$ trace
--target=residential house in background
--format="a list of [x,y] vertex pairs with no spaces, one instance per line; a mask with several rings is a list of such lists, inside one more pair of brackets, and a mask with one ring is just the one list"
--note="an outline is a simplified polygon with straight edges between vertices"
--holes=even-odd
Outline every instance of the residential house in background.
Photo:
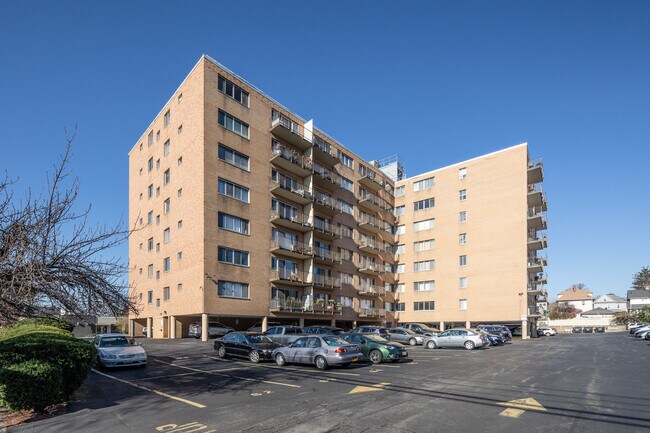
[[593,303],[594,309],[601,309],[617,311],[627,311],[627,303],[626,299],[611,293],[607,294],[601,295],[596,298]]
[[572,306],[581,312],[591,310],[594,308],[594,301],[593,294],[590,290],[584,289],[580,289],[573,287],[573,288],[562,291],[558,294],[558,305]]
[[629,312],[634,312],[639,310],[645,307],[650,307],[650,290],[628,290],[627,295],[627,308]]

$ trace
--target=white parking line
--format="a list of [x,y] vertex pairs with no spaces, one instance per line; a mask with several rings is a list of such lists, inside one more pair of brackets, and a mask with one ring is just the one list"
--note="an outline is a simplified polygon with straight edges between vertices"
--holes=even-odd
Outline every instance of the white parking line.
[[[269,368],[282,371],[298,371],[314,373],[320,373],[341,375],[352,376],[360,376],[360,374],[353,373],[339,372],[329,370],[325,372],[321,372],[320,370],[311,370],[288,366],[290,367],[281,367],[276,365],[268,364],[244,364],[252,367],[265,368]],[[239,363],[239,361],[229,361],[219,358],[205,355],[206,358],[213,359],[218,361],[229,362],[234,362]]]
[[[144,377],[133,380],[139,381],[156,380],[161,379],[172,378],[190,375],[197,374],[193,370],[192,372],[173,374],[162,375],[149,377]],[[235,368],[222,369],[205,371],[206,374],[216,373],[226,371],[242,370],[240,367],[233,367]]]

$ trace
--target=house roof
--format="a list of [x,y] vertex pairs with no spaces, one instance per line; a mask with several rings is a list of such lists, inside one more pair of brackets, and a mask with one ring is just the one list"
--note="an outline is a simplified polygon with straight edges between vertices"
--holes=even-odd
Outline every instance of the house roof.
[[621,311],[610,310],[602,308],[596,308],[579,314],[582,316],[586,316],[605,315],[613,315],[618,312],[620,312]]
[[572,288],[567,290],[561,291],[558,295],[558,300],[561,301],[589,300],[593,300],[593,296],[591,291],[584,289],[580,289]]
[[627,298],[629,299],[650,298],[650,291],[648,290],[628,290],[627,293]]
[[[609,294],[602,295],[597,298],[596,298],[595,302],[615,302],[619,303],[626,302],[626,299],[623,298],[617,295],[611,293],[607,293]],[[601,298],[604,298],[607,297],[612,301],[607,301]]]

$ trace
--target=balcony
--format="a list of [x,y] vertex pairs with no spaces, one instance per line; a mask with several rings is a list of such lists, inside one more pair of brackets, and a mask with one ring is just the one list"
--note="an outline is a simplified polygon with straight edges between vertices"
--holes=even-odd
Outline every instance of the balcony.
[[321,262],[332,264],[341,264],[341,256],[339,252],[332,251],[328,249],[315,247],[313,251],[313,255],[315,260]]
[[380,219],[367,214],[361,213],[357,215],[358,227],[373,233],[378,233],[386,229],[388,224]]
[[366,193],[366,194],[359,198],[359,202],[358,203],[360,207],[363,207],[371,211],[378,212],[382,210],[387,210],[391,208],[391,207],[386,201],[375,195],[370,193]]
[[277,112],[273,112],[273,117],[270,132],[277,137],[303,151],[309,149],[312,145],[311,141],[306,138],[304,134],[304,127],[296,122],[293,121],[287,117]]
[[279,284],[295,286],[300,286],[304,287],[312,284],[306,279],[308,275],[302,271],[285,268],[281,268],[277,270],[271,270],[271,275],[270,280],[272,283]]
[[541,317],[543,314],[543,310],[540,308],[536,306],[529,306],[527,310],[528,312],[528,316],[531,317]]
[[380,296],[385,295],[386,291],[384,286],[366,284],[362,284],[358,289],[359,294],[364,295],[376,296]]
[[272,180],[270,191],[277,196],[302,205],[310,203],[313,199],[311,192],[308,191],[303,184],[285,176],[280,173],[277,173],[276,178]]
[[315,175],[313,179],[315,185],[329,190],[334,191],[340,187],[341,183],[339,175],[317,163],[313,163],[313,172]]
[[341,283],[340,278],[338,278],[317,274],[313,274],[313,284],[314,288],[318,289],[337,290],[341,288]]
[[312,226],[309,220],[308,215],[299,214],[295,214],[288,212],[280,212],[271,210],[270,222],[277,226],[283,227],[302,232],[306,232],[312,230]]
[[313,228],[316,234],[323,238],[333,240],[341,238],[341,233],[340,228],[330,223],[325,222],[318,220],[314,220],[314,224]]
[[527,180],[528,184],[534,184],[542,182],[544,178],[543,165],[540,158],[538,161],[528,161]]
[[531,207],[528,211],[528,228],[535,230],[545,230],[547,227],[547,222],[545,217],[542,213],[544,209],[541,207]]
[[275,312],[303,313],[303,302],[301,299],[291,298],[270,298],[270,310]]
[[386,312],[385,309],[381,308],[358,308],[354,311],[356,311],[359,317],[369,317],[373,318],[377,317],[377,318],[386,316]]
[[304,243],[292,241],[291,239],[280,237],[277,238],[279,239],[271,241],[271,252],[298,259],[303,260],[310,258],[312,249],[310,245]]
[[527,268],[529,274],[537,274],[543,272],[544,266],[548,265],[547,264],[547,259],[544,257],[528,257],[528,263]]
[[528,207],[540,207],[542,211],[547,211],[547,206],[546,195],[542,190],[541,185],[537,187],[533,186],[534,185],[529,185],[528,198]]
[[303,295],[302,299],[290,298],[270,298],[270,311],[277,313],[306,314],[331,315],[337,314],[338,315],[342,314],[342,308],[340,304],[329,302],[321,302],[312,303],[309,297]]
[[311,174],[311,162],[306,159],[303,155],[294,149],[284,145],[274,140],[272,147],[272,153],[270,161],[273,164],[292,174],[294,174],[303,179]]
[[527,288],[527,292],[529,295],[533,295],[536,297],[545,292],[544,285],[540,284],[532,284],[530,281]]
[[539,250],[547,248],[547,236],[545,235],[538,235],[534,234],[533,236],[529,235],[528,240],[528,250],[531,251]]
[[539,287],[542,287],[547,284],[547,277],[545,273],[541,272],[537,274],[530,277],[529,284],[529,289],[535,289]]
[[362,173],[360,178],[358,179],[358,183],[367,188],[374,191],[379,191],[384,189],[385,183],[383,179],[377,174],[369,170],[367,170]]
[[317,211],[324,214],[329,215],[333,215],[337,214],[341,212],[341,207],[340,203],[330,196],[320,191],[316,190],[314,192],[314,204]]
[[380,265],[372,262],[362,262],[354,263],[358,268],[358,272],[363,273],[369,275],[376,276],[382,273],[385,273],[385,269],[383,265],[384,264]]
[[378,254],[385,251],[383,243],[374,240],[370,238],[362,238],[357,241],[359,250],[365,252],[373,254]]
[[322,162],[330,167],[333,167],[340,162],[337,155],[336,155],[333,147],[327,142],[318,136],[314,136],[313,147],[313,154],[316,161]]

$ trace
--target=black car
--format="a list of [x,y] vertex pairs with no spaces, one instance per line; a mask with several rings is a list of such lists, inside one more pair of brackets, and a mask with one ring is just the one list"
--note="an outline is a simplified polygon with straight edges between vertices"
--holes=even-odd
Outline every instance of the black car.
[[372,334],[375,334],[387,339],[389,338],[389,333],[387,328],[379,326],[360,326],[349,331],[351,333]]
[[579,327],[575,327],[572,329],[572,333],[582,333],[583,331],[582,327],[581,327],[577,326]]
[[220,358],[225,358],[229,356],[247,357],[252,362],[257,363],[262,360],[271,360],[273,350],[283,345],[275,343],[263,334],[252,332],[232,332],[214,341],[214,348]]
[[302,328],[303,334],[322,335],[335,335],[337,336],[343,334],[344,330],[340,328],[329,326],[324,326],[319,325],[315,326],[307,326]]
[[596,327],[595,330],[596,333],[603,333],[605,332],[605,328],[603,327]]
[[593,328],[591,327],[584,327],[582,332],[585,333],[593,333]]
[[505,341],[512,341],[512,334],[508,327],[504,325],[478,325],[475,329],[485,331],[490,334],[499,336]]

